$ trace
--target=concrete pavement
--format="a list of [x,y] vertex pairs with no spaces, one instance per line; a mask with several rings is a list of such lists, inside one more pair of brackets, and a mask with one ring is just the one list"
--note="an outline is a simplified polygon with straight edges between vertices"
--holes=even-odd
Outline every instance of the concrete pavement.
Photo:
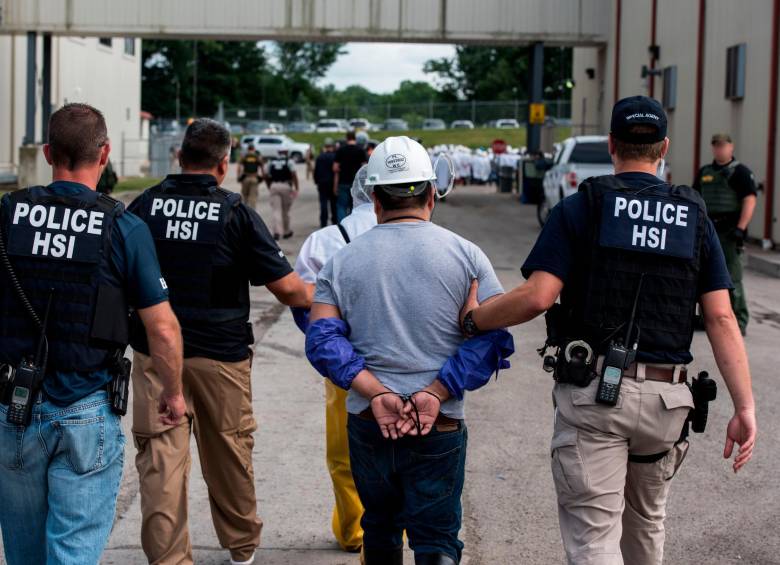
[[[777,470],[780,466],[780,394],[776,385],[780,334],[780,283],[775,279],[747,270],[745,282],[753,319],[747,340],[755,382],[760,434],[754,460],[736,477],[722,458],[724,430],[732,409],[703,334],[696,334],[694,370],[708,369],[721,384],[717,401],[712,406],[708,433],[692,438],[692,449],[672,489],[668,511],[666,564],[780,564],[780,544],[776,521],[780,511]],[[465,559],[472,565],[502,564],[543,565],[563,562],[549,462],[549,442],[552,428],[551,377],[541,370],[541,361],[535,350],[544,341],[544,322],[539,319],[513,330],[517,348],[510,370],[502,372],[497,381],[470,395],[466,414],[470,433],[464,506]],[[304,340],[286,309],[279,307],[265,289],[253,290],[253,318],[257,339],[252,377],[255,413],[258,421],[254,457],[260,515],[265,523],[257,564],[358,564],[358,556],[339,552],[330,532],[331,490],[324,460],[324,400],[322,380],[307,363],[303,353]],[[434,221],[478,243],[488,255],[507,290],[522,281],[519,268],[539,232],[533,208],[519,205],[513,196],[495,194],[491,188],[458,188],[435,212]],[[129,417],[125,475],[118,517],[102,563],[129,564],[146,563],[140,547],[140,514]],[[193,441],[193,466],[190,495],[190,526],[197,564],[227,563],[227,551],[221,550],[211,525],[208,503]],[[305,190],[293,208],[295,237],[281,243],[291,262],[305,235],[317,228],[317,198],[313,187],[305,182]],[[266,192],[262,193],[260,211],[266,220],[270,217]]]

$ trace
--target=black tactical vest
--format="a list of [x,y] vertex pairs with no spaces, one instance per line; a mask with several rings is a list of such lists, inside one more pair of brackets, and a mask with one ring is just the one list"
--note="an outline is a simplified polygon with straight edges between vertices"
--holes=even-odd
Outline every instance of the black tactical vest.
[[146,191],[141,197],[140,206],[134,211],[148,224],[155,241],[162,273],[168,287],[171,305],[182,324],[190,322],[217,323],[249,317],[249,293],[246,277],[240,275],[240,265],[236,265],[234,257],[226,256],[227,248],[219,245],[224,236],[225,228],[240,200],[240,195],[219,188],[213,177],[202,175],[171,175],[160,184]]
[[572,311],[576,331],[601,353],[612,337],[624,337],[625,331],[616,331],[630,320],[632,307],[642,278],[635,323],[639,328],[639,350],[688,351],[692,340],[702,248],[706,226],[706,209],[700,195],[688,186],[672,186],[666,194],[624,186],[614,175],[590,178],[582,183],[579,190],[587,195],[591,230],[589,235],[590,249],[579,258],[578,275],[562,297],[563,305]]
[[292,172],[289,167],[289,160],[286,158],[277,158],[272,160],[269,165],[271,181],[275,183],[278,182],[285,182],[289,183],[292,179]]
[[[111,367],[112,356],[117,349],[125,350],[128,340],[128,312],[122,277],[116,271],[111,259],[111,240],[115,219],[125,211],[122,204],[105,195],[90,191],[71,196],[58,196],[46,187],[34,187],[12,193],[5,199],[0,222],[10,261],[22,287],[39,318],[43,319],[48,299],[53,295],[47,330],[48,352],[47,371],[79,371],[90,372]],[[40,332],[23,307],[6,274],[0,269],[0,363],[18,364],[22,358],[34,355]]]

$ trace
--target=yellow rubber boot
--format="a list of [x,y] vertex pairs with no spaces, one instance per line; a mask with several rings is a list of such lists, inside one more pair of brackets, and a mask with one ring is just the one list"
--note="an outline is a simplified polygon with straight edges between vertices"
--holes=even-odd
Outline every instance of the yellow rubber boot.
[[332,516],[332,530],[340,546],[346,551],[355,552],[362,548],[363,531],[359,523],[364,512],[352,476],[349,455],[347,427],[346,392],[326,379],[325,383],[326,399],[326,452],[327,464],[334,488],[335,504]]

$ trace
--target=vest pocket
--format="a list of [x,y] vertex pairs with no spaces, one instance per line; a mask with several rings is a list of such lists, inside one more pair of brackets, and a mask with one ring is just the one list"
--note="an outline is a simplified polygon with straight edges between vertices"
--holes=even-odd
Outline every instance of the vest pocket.
[[59,420],[53,423],[60,438],[60,447],[58,451],[63,454],[72,470],[78,474],[85,474],[103,467],[103,453],[105,438],[105,416],[98,416],[85,419]]

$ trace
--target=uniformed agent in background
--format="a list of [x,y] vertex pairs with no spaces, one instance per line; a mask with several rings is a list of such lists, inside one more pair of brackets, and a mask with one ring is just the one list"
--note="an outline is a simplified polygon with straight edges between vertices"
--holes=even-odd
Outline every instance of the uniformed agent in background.
[[320,228],[324,227],[328,225],[328,214],[330,210],[330,224],[337,224],[337,202],[333,184],[334,175],[333,170],[333,165],[335,154],[333,140],[327,137],[324,141],[322,150],[315,161],[313,174],[315,183],[319,194],[320,210]]
[[547,316],[560,351],[556,362],[552,358],[557,383],[554,390],[555,415],[552,445],[552,473],[557,492],[561,534],[569,563],[650,565],[662,562],[665,507],[672,478],[683,460],[689,444],[680,436],[694,400],[686,384],[696,303],[700,304],[715,359],[731,395],[735,412],[727,427],[724,457],[731,457],[735,442],[740,445],[733,467],[735,473],[750,460],[757,432],[750,374],[744,345],[729,299],[730,281],[716,233],[698,193],[689,187],[668,185],[654,175],[669,147],[665,115],[658,101],[643,96],[620,100],[613,109],[609,146],[617,174],[585,180],[578,193],[556,205],[522,269],[527,282],[503,296],[466,314],[462,324],[467,334],[525,322],[552,308],[559,295],[562,301]]
[[263,172],[264,163],[262,158],[256,151],[254,145],[250,144],[247,148],[247,153],[240,161],[238,167],[238,180],[241,184],[241,196],[243,203],[247,205],[250,209],[256,210],[258,194],[258,188]]
[[187,523],[187,482],[190,464],[190,433],[194,433],[209,494],[213,522],[221,545],[229,550],[232,563],[251,563],[260,540],[262,521],[258,518],[252,462],[253,432],[256,426],[252,411],[250,379],[251,346],[254,341],[249,320],[250,306],[249,285],[265,285],[283,304],[309,308],[311,292],[291,268],[257,212],[240,202],[239,195],[220,188],[229,168],[230,133],[223,125],[211,119],[197,119],[187,128],[179,155],[183,174],[170,176],[138,197],[130,206],[149,226],[156,242],[161,267],[169,288],[172,306],[181,324],[184,343],[184,393],[187,403],[187,419],[178,425],[162,425],[154,417],[154,404],[160,384],[159,374],[148,358],[149,349],[143,335],[133,331],[131,343],[135,350],[133,431],[137,448],[136,466],[140,477],[143,549],[151,563],[192,564],[192,552]]
[[[13,390],[8,386],[0,411],[0,519],[6,561],[9,565],[50,564],[97,564],[113,524],[116,500],[122,475],[125,441],[119,416],[113,412],[106,386],[118,375],[116,354],[123,354],[127,344],[128,305],[136,309],[140,322],[139,333],[145,333],[152,345],[151,360],[160,379],[149,418],[174,426],[185,413],[181,384],[182,343],[177,321],[170,307],[151,236],[146,225],[116,201],[94,190],[108,160],[110,146],[103,114],[86,104],[68,104],[51,114],[44,154],[52,169],[52,184],[24,189],[4,196],[0,205],[0,226],[7,258],[19,284],[13,282],[7,265],[0,264],[0,364],[18,370]],[[32,401],[32,416],[28,426],[7,424],[10,392],[18,395],[19,366],[24,358],[35,358],[40,336],[38,321],[44,322],[51,297],[44,350],[45,374],[24,397]],[[29,307],[22,304],[22,293],[29,299]]]
[[734,158],[734,148],[730,134],[720,133],[712,136],[713,162],[701,168],[694,182],[694,188],[700,191],[707,206],[708,213],[713,222],[722,246],[733,285],[730,299],[742,333],[746,334],[749,316],[743,284],[743,269],[741,257],[748,228],[756,206],[757,191],[752,171]]
[[287,149],[280,149],[276,158],[271,159],[266,167],[266,182],[270,192],[270,202],[272,210],[272,227],[275,240],[282,238],[287,239],[294,235],[291,226],[290,213],[293,203],[299,192],[299,181],[294,161],[289,158]]

